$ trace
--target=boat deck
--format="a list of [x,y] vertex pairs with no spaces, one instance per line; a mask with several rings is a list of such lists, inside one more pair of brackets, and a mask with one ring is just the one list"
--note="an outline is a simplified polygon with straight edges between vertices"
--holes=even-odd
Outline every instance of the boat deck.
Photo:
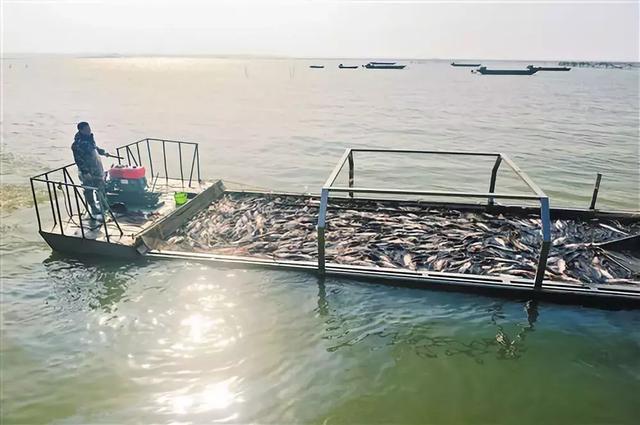
[[[163,179],[155,184],[154,192],[160,193],[159,204],[155,209],[140,208],[122,213],[114,213],[118,224],[107,214],[106,225],[110,243],[129,246],[133,246],[136,242],[137,237],[143,232],[176,211],[180,207],[176,206],[173,194],[178,191],[184,191],[194,196],[201,193],[213,184],[205,181],[199,182],[195,181],[191,183],[191,187],[185,186],[184,182],[178,179]],[[62,223],[62,235],[83,238],[83,230],[85,239],[107,242],[107,236],[104,225],[100,222],[95,221],[91,222],[88,218],[83,218],[81,227],[77,214],[67,216]],[[61,233],[59,223],[53,226],[49,233]],[[118,225],[122,231],[121,235]]]

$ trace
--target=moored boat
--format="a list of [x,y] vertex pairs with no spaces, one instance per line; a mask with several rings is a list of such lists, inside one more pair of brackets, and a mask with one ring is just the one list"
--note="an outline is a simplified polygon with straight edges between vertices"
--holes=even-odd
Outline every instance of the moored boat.
[[370,62],[368,64],[364,65],[365,68],[370,69],[403,69],[407,66],[405,65],[399,65],[395,63]]
[[485,66],[481,66],[481,67],[477,69],[477,72],[483,75],[531,75],[536,73],[539,69],[534,67],[525,69],[489,69]]
[[348,65],[339,64],[338,68],[341,69],[358,69],[358,66],[346,66]]
[[308,68],[317,69],[323,69],[326,67],[323,65],[312,65]]
[[526,68],[532,69],[536,69],[539,71],[569,71],[572,69],[569,67],[538,67],[531,65],[530,65]]
[[461,63],[451,62],[451,66],[458,67],[479,67],[482,65],[479,63],[475,64],[467,63]]

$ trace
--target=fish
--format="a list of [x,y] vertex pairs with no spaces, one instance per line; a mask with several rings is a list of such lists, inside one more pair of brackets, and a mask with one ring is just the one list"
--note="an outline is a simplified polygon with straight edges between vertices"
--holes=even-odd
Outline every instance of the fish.
[[458,273],[464,273],[468,270],[470,269],[472,263],[470,262],[472,261],[467,261],[458,269]]
[[484,224],[482,223],[476,223],[475,225],[483,230],[488,231],[486,232],[490,231],[490,228]]
[[566,263],[564,259],[560,258],[557,263],[557,267],[560,274],[564,274],[566,270]]
[[565,236],[561,237],[559,237],[553,240],[552,242],[552,246],[558,246],[563,244],[567,239],[567,237]]
[[178,245],[182,243],[185,239],[185,237],[181,235],[175,235],[169,239],[168,242],[169,244],[173,244]]
[[434,270],[438,271],[442,271],[445,267],[446,264],[446,260],[445,259],[441,259],[437,261],[436,261],[434,265]]
[[[505,212],[494,214],[487,212],[461,211],[417,204],[405,205],[390,202],[341,199],[330,199],[325,234],[326,262],[412,270],[423,269],[454,273],[497,274],[530,278],[535,275],[542,242],[539,218],[534,215],[523,216]],[[317,257],[317,231],[318,199],[310,196],[288,196],[241,193],[227,193],[204,209],[164,240],[163,249],[241,255],[270,259],[285,259],[289,261],[315,261]],[[601,284],[638,280],[638,276],[606,256],[599,244],[620,236],[640,233],[640,223],[606,219],[576,220],[562,218],[552,221],[553,236],[545,278]]]
[[615,228],[609,225],[603,223],[599,223],[600,226],[604,228],[612,231],[623,235],[628,236],[628,233],[625,232]]
[[255,226],[260,232],[264,232],[264,228],[265,220],[264,216],[263,216],[259,213],[257,213],[255,219]]
[[494,237],[492,240],[502,247],[505,248],[507,247],[506,242],[502,239],[498,237]]
[[415,270],[416,268],[412,257],[411,254],[407,253],[402,257],[404,266],[410,269]]
[[596,266],[595,269],[597,272],[607,280],[611,280],[614,279],[614,278],[608,270],[603,267],[599,266]]

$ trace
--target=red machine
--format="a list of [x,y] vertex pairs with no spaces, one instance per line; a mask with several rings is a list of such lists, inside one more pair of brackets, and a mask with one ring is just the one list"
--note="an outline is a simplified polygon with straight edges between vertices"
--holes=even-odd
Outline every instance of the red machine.
[[131,166],[118,165],[111,167],[108,172],[111,179],[141,179],[145,177],[145,168],[142,166]]
[[122,203],[126,206],[134,206],[148,208],[155,208],[159,202],[160,192],[150,192],[147,187],[147,180],[145,176],[145,168],[142,166],[135,166],[115,165],[108,172],[109,177],[106,182],[106,186],[107,198],[111,204],[118,203]]

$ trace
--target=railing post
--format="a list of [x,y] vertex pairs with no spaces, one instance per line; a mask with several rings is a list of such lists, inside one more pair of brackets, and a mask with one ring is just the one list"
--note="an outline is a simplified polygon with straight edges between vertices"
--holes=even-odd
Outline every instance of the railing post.
[[[502,161],[502,156],[498,155],[495,162],[492,170],[489,191],[489,193],[495,193],[495,189],[498,169]],[[489,197],[488,201],[488,205],[494,205],[494,198]]]
[[199,146],[200,145],[196,144],[196,150],[197,164],[196,162],[197,167],[197,171],[198,183],[202,182],[201,181],[200,165],[199,152]]
[[[348,157],[349,173],[349,181],[348,183],[349,187],[353,187],[354,183],[354,163],[353,152],[350,152]],[[349,197],[351,198],[355,197],[353,192],[349,192]]]
[[[107,225],[106,222],[106,216],[104,212],[104,207],[105,205],[108,212],[116,226],[121,236],[125,235],[119,224],[115,216],[108,203],[105,192],[102,189],[96,192],[99,200],[100,200],[101,209],[105,226],[105,230]],[[109,242],[108,236],[107,239]],[[105,232],[106,234],[106,229]]]
[[162,140],[162,141],[163,161],[165,173],[165,177],[167,184],[169,179],[168,175],[167,164],[166,151],[166,147],[165,140]]
[[85,234],[83,226],[82,217],[82,213],[80,208],[80,204],[78,198],[78,189],[74,186],[73,185],[73,190],[77,207],[79,221],[79,225],[81,230],[81,234],[83,239],[85,238]]
[[137,154],[140,167],[141,165],[142,167],[142,162],[141,157],[139,145],[140,141],[138,141],[137,143],[136,141],[136,146]]
[[65,186],[66,196],[70,213],[71,216],[73,216],[73,211],[71,201],[69,194],[69,191],[67,183],[68,183],[67,176],[67,171],[65,167],[63,170],[63,175]]
[[590,210],[594,210],[595,208],[596,203],[599,190],[600,182],[601,182],[602,174],[598,172],[596,177],[596,181],[594,187],[591,202],[589,208]]
[[35,209],[39,228],[39,231],[42,231],[41,219],[39,213],[38,204],[35,192],[34,184],[33,179],[30,179],[30,181],[32,192],[34,204]]
[[98,198],[98,203],[100,207],[100,210],[104,227],[105,236],[108,243],[110,243],[110,238],[108,233],[107,218],[106,213],[104,210],[103,200],[102,200],[100,191],[96,188],[94,191],[94,197]]
[[325,274],[325,238],[326,216],[328,200],[329,188],[323,188],[321,192],[321,196],[317,227],[318,258],[318,270],[320,274]]
[[[94,219],[92,212],[91,212],[86,200],[83,197],[78,190],[77,194],[79,198],[80,201],[84,207],[88,214],[90,218]],[[83,186],[83,191],[84,193],[85,189]]]
[[150,146],[148,137],[146,140],[146,145],[149,159],[150,169],[150,175],[153,179],[154,174],[153,163]]
[[194,147],[193,155],[192,159],[192,163],[190,168],[189,181],[188,186],[191,187],[192,180],[194,168],[195,168],[196,154],[196,150],[198,149]]
[[134,155],[129,146],[126,146],[125,148],[127,153],[127,157],[128,165],[131,166],[131,159],[133,159],[133,162],[135,166],[139,166],[140,165],[136,159],[135,155]]
[[48,194],[50,202],[51,209],[55,227],[57,225],[57,221],[54,204],[49,183],[48,172],[44,174],[45,179],[47,182],[47,186]]
[[184,188],[184,177],[183,173],[182,154],[182,148],[181,150],[182,143],[180,142],[178,142],[178,148],[180,167],[180,172],[182,188]]
[[549,201],[548,197],[540,197],[541,209],[542,232],[543,240],[541,247],[540,254],[536,271],[534,287],[536,290],[541,289],[546,269],[547,260],[550,248],[551,240],[551,231],[550,216]]
[[58,215],[60,231],[61,235],[64,235],[63,225],[62,221],[61,216],[57,194],[57,190],[55,184],[56,183],[51,183],[53,186],[53,191],[56,207],[57,215]]

